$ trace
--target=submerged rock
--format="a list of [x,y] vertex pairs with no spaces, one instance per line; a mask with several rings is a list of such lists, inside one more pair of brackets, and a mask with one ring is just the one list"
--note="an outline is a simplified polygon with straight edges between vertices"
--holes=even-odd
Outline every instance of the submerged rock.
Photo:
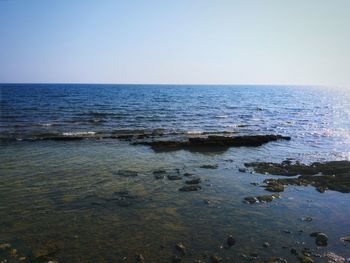
[[179,175],[173,174],[169,174],[171,175],[167,175],[167,178],[172,181],[177,180],[182,180],[182,177]]
[[163,174],[156,174],[154,175],[155,179],[160,180],[165,178],[165,175]]
[[327,246],[328,240],[328,236],[326,234],[322,233],[318,233],[316,237],[316,240],[315,241],[318,246]]
[[201,165],[200,168],[209,169],[217,169],[218,167],[218,165],[217,164],[211,165],[213,164],[204,164],[206,165]]
[[185,192],[193,191],[196,191],[201,189],[201,186],[199,185],[187,185],[182,187],[178,190],[180,191]]
[[134,177],[138,176],[138,173],[136,171],[126,170],[119,170],[117,173],[117,175],[125,177]]
[[229,235],[227,239],[227,245],[231,247],[231,246],[235,245],[235,241],[236,242],[232,235]]
[[195,184],[199,184],[201,182],[201,178],[196,178],[189,180],[185,181],[186,184],[191,184],[191,185]]
[[312,217],[308,216],[306,217],[301,218],[301,221],[308,222],[310,222],[314,219]]
[[166,178],[165,177],[166,171],[164,170],[155,170],[157,171],[153,171],[153,174],[155,178],[156,179],[158,180]]
[[247,169],[245,168],[240,167],[238,170],[240,171],[238,172],[245,173]]

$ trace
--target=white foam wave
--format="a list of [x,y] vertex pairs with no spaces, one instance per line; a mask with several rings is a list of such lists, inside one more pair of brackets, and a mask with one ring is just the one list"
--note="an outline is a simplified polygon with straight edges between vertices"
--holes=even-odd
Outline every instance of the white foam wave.
[[61,134],[64,136],[75,136],[90,135],[95,135],[96,133],[97,132],[89,131],[87,132],[66,132]]

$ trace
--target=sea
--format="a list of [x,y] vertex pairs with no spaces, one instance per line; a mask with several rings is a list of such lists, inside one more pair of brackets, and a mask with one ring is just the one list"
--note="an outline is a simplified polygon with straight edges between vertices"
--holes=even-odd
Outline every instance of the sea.
[[[0,84],[0,262],[131,262],[202,262],[211,262],[213,255],[222,258],[223,262],[258,262],[276,257],[291,262],[299,262],[296,253],[309,249],[316,262],[334,262],[323,255],[350,259],[350,244],[339,240],[343,236],[350,236],[350,194],[333,191],[318,192],[311,186],[288,186],[279,198],[269,203],[250,204],[244,203],[244,197],[267,194],[259,184],[272,175],[241,171],[246,162],[281,162],[285,160],[299,161],[306,164],[336,160],[350,160],[350,91],[334,87],[233,85],[143,85],[93,84]],[[279,140],[256,147],[233,147],[225,150],[200,152],[181,149],[174,151],[158,152],[146,145],[135,145],[133,138],[157,140],[179,139],[216,135],[235,136],[267,134],[289,136],[292,140]],[[192,192],[179,192],[184,183],[186,172],[201,178],[201,190]],[[310,233],[325,232],[329,238],[328,247],[318,247]],[[154,174],[161,171],[182,175],[181,180],[155,179]],[[226,239],[231,234],[235,239],[235,245],[227,248]],[[175,247],[180,243],[186,248],[184,252]],[[202,166],[211,165],[216,169],[207,169]]]

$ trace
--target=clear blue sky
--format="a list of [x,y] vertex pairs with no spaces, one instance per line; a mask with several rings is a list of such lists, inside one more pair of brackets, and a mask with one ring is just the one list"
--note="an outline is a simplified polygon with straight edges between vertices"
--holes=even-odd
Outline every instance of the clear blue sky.
[[350,86],[350,0],[196,0],[157,1],[149,0],[140,1],[134,0],[117,1],[99,0],[0,0],[0,82],[71,82],[116,83],[186,83],[251,84],[302,84]]

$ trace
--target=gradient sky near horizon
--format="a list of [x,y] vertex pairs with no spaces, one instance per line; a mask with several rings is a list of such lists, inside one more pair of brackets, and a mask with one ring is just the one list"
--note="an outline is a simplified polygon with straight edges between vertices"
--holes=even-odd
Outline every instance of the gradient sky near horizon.
[[218,0],[178,0],[174,1],[160,0],[101,1],[83,0],[61,0],[57,1],[37,0],[28,1],[20,0],[0,0],[0,82],[69,83],[150,83],[227,84],[289,84],[339,86],[350,87],[350,0]]

